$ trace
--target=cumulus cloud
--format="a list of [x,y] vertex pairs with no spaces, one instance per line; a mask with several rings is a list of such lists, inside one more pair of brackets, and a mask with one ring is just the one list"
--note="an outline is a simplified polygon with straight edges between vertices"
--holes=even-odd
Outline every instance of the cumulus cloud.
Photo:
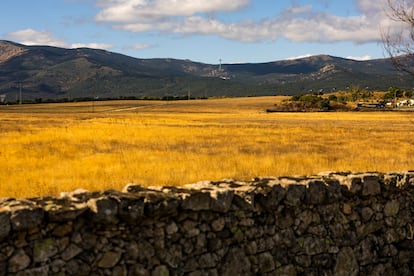
[[363,56],[348,56],[345,58],[355,60],[361,61],[370,60],[373,58],[369,55],[365,55]]
[[284,10],[281,14],[284,18],[289,19],[290,17],[298,15],[311,14],[313,10],[313,6],[311,5],[307,5],[301,6],[295,5]]
[[154,46],[147,44],[135,44],[133,45],[128,45],[123,47],[123,49],[128,50],[141,50],[151,48]]
[[359,10],[361,12],[368,15],[376,15],[381,14],[387,9],[387,5],[386,1],[382,0],[377,1],[367,0],[357,0],[356,3],[357,7]]
[[66,44],[64,40],[53,36],[51,32],[47,31],[41,31],[30,29],[23,29],[25,30],[20,30],[7,34],[6,37],[11,40],[27,45],[47,45],[61,47],[66,47]]
[[[186,35],[195,34],[214,35],[233,40],[248,42],[269,41],[283,38],[296,42],[324,42],[351,41],[357,43],[380,41],[380,26],[389,21],[384,13],[385,0],[374,1],[368,0],[355,0],[355,5],[360,14],[355,16],[341,16],[315,11],[313,5],[293,5],[273,17],[265,18],[256,21],[244,20],[233,22],[224,22],[210,16],[211,13],[220,12],[234,12],[247,7],[251,4],[252,0],[235,0],[231,1],[213,0],[150,0],[96,0],[100,9],[95,17],[96,21],[111,24],[114,28],[134,32],[147,32],[147,31]],[[329,0],[324,0],[324,4],[329,5]]]
[[[95,16],[95,21],[108,24],[114,28],[130,32],[157,32],[178,35],[213,35],[232,40],[247,42],[273,41],[281,38],[296,42],[309,42],[328,43],[346,41],[357,43],[377,42],[381,40],[381,29],[389,29],[396,25],[385,14],[386,0],[373,1],[369,0],[354,0],[355,7],[359,13],[351,16],[341,16],[318,11],[311,5],[301,5],[294,1],[296,4],[270,17],[253,20],[248,18],[233,21],[229,20],[221,20],[215,13],[233,13],[251,6],[254,0],[234,0],[230,1],[214,0],[94,0],[99,11]],[[7,38],[28,45],[49,45],[72,48],[83,47],[106,49],[114,48],[111,44],[95,43],[79,43],[69,44],[63,39],[54,36],[52,32],[27,29],[10,33]],[[139,44],[133,47],[127,46],[131,49],[145,49],[151,45]],[[318,0],[329,6],[331,0]]]
[[75,44],[71,44],[70,48],[88,48],[99,49],[108,50],[113,48],[113,46],[112,44],[98,43],[73,43]]
[[282,23],[285,25],[285,31],[282,35],[291,41],[300,42],[327,42],[350,41],[357,43],[362,43],[375,41],[379,40],[379,30],[378,25],[369,20],[365,15],[349,17],[345,18],[327,14],[316,14],[309,18],[295,18]]
[[67,48],[81,48],[83,47],[108,50],[113,48],[113,45],[109,44],[101,43],[77,43],[69,44],[63,39],[54,36],[52,32],[41,30],[28,29],[24,29],[9,33],[6,35],[7,39],[26,45],[43,45],[60,47]]
[[97,5],[103,8],[97,15],[96,18],[98,21],[125,22],[147,21],[152,21],[164,18],[170,16],[191,16],[198,13],[207,13],[223,11],[234,11],[242,8],[248,5],[250,1],[248,0],[235,0],[231,1],[213,0],[179,0],[155,0],[151,1],[143,0],[98,0]]
[[305,58],[311,57],[316,55],[318,54],[306,54],[302,55],[291,57],[286,58],[285,60],[293,60]]
[[144,49],[151,48],[151,45],[147,44],[134,44],[133,46],[132,44],[132,49],[139,50]]

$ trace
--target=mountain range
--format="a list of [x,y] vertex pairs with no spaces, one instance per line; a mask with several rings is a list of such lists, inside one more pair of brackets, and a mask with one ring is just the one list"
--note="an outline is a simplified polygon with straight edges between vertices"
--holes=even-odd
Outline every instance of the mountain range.
[[7,99],[14,100],[21,91],[25,100],[41,99],[80,98],[96,97],[105,98],[152,98],[171,97],[175,98],[191,96],[192,97],[250,96],[271,95],[294,95],[318,91],[329,92],[349,89],[349,87],[360,87],[364,89],[386,91],[393,85],[407,90],[414,88],[414,77],[402,73],[395,69],[390,59],[379,59],[364,61],[359,61],[324,55],[313,56],[299,59],[274,61],[264,63],[208,64],[185,60],[166,58],[140,59],[104,50],[85,48],[69,49],[47,46],[28,46],[9,41],[0,40],[0,94],[6,95]]

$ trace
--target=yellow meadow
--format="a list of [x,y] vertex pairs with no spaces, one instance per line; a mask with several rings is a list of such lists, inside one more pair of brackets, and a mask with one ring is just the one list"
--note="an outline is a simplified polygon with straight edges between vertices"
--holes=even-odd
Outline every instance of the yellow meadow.
[[323,171],[392,171],[414,169],[414,117],[413,113],[382,112],[282,113],[266,113],[265,109],[282,100],[281,96],[253,98],[221,99],[168,102],[146,101],[124,101],[85,103],[0,106],[0,197],[24,197],[56,195],[60,192],[83,188],[88,190],[121,189],[128,183],[139,183],[145,185],[178,185],[207,179],[214,180],[225,178],[249,179],[258,176],[296,175],[313,174]]

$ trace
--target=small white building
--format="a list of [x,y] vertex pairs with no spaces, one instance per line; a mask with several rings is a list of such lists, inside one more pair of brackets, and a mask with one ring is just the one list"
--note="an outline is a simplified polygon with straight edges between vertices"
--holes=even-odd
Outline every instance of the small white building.
[[414,106],[414,99],[407,99],[409,100],[404,100],[397,103],[397,107],[409,106],[410,107]]

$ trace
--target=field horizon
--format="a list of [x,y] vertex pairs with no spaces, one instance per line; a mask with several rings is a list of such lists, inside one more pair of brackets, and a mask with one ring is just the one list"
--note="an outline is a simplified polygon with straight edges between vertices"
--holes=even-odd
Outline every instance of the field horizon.
[[183,101],[122,101],[0,106],[0,162],[3,166],[0,172],[0,197],[28,197],[54,195],[80,188],[92,191],[111,189],[121,190],[127,183],[136,183],[147,186],[162,185],[181,185],[198,181],[231,178],[243,180],[261,176],[310,175],[325,171],[373,171],[382,172],[410,170],[414,160],[412,139],[414,120],[409,112],[265,113],[266,109],[287,98],[279,96],[270,97],[214,99]]

